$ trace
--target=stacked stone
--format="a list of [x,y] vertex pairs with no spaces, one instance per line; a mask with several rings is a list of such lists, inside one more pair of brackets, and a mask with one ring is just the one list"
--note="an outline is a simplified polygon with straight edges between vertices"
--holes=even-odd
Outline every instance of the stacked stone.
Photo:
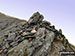
[[[5,37],[3,41],[0,45],[0,55],[3,56],[4,56],[5,53],[5,56],[9,55],[8,56],[10,55],[8,54],[10,50],[11,49],[17,46],[21,43],[26,40],[28,40],[28,42],[26,42],[24,46],[25,48],[24,47],[24,52],[27,52],[28,54],[28,56],[47,56],[50,51],[51,44],[55,38],[55,37],[59,36],[60,37],[64,37],[64,35],[63,35],[61,30],[59,31],[55,29],[55,26],[50,26],[52,25],[48,22],[44,20],[43,21],[44,17],[38,12],[37,12],[33,14],[28,21],[29,22],[24,23],[26,24],[21,25],[17,25],[18,27],[19,28],[15,30],[15,32],[10,31],[8,35],[7,33],[4,37]],[[16,55],[11,54],[14,56]],[[25,54],[21,55],[24,56],[24,55]]]

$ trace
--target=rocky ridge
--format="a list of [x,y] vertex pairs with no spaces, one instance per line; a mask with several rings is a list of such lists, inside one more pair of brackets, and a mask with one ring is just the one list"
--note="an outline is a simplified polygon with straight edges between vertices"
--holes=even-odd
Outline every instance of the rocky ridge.
[[[60,28],[59,30],[55,29],[55,28],[54,24],[52,27],[51,23],[45,20],[42,19],[44,19],[43,15],[42,15],[38,12],[37,12],[33,14],[28,21],[20,20],[18,18],[14,18],[3,14],[1,12],[0,15],[0,55],[3,56],[61,56],[60,52],[62,51],[66,52],[67,51],[71,51],[75,52],[75,47],[71,44],[70,44],[66,38],[62,33],[62,31]],[[67,55],[67,56],[71,56],[71,55]],[[75,55],[72,55],[73,56],[75,56]],[[64,56],[63,54],[62,56]]]

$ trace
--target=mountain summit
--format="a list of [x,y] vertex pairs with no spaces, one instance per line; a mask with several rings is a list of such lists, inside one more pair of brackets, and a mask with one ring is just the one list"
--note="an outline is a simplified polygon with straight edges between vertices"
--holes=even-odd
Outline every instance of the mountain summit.
[[75,46],[74,46],[68,42],[68,41],[64,35],[63,34],[61,29],[57,30],[54,25],[51,25],[51,23],[45,20],[43,20],[44,18],[44,16],[38,12],[37,12],[33,14],[28,21],[24,20],[20,20],[20,19],[8,16],[4,14],[0,13],[0,56],[75,56]]

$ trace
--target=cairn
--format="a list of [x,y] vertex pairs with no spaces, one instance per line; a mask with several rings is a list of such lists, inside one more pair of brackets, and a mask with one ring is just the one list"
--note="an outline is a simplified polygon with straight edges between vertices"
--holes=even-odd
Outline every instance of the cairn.
[[61,29],[59,33],[59,31],[55,29],[55,26],[51,26],[51,23],[45,20],[42,19],[44,19],[43,14],[42,16],[39,12],[35,12],[37,13],[34,13],[26,23],[22,25],[17,25],[18,27],[19,28],[15,30],[15,32],[10,31],[9,34],[5,34],[4,37],[3,41],[0,45],[0,55],[3,56],[16,56],[14,55],[18,56],[20,54],[18,54],[14,53],[16,52],[15,50],[13,55],[12,53],[11,55],[8,53],[12,52],[9,50],[13,50],[12,49],[17,47],[15,46],[19,46],[22,42],[24,45],[24,46],[22,50],[20,51],[24,51],[22,53],[24,54],[21,54],[23,56],[25,55],[24,52],[28,53],[26,55],[28,54],[28,56],[47,56],[50,51],[51,47],[51,45],[54,39],[57,38],[58,35],[61,39],[62,36],[64,39],[64,36],[61,31]]

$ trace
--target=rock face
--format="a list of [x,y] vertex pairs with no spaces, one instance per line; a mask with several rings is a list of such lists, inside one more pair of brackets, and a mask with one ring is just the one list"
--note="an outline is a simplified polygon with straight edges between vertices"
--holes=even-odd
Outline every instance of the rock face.
[[[64,51],[65,52],[70,51],[74,52],[75,51],[75,47],[71,44],[70,44],[66,38],[62,33],[62,32],[61,28],[58,32],[57,28],[56,30],[54,25],[53,27],[50,22],[45,21],[47,20],[42,20],[44,19],[43,15],[42,15],[38,12],[37,12],[33,14],[28,21],[23,20],[19,20],[19,19],[8,16],[1,13],[0,14],[0,56],[64,56],[66,55],[62,55],[60,52]],[[73,56],[75,56],[75,54],[72,55]],[[67,56],[71,56],[71,55],[67,55]]]

